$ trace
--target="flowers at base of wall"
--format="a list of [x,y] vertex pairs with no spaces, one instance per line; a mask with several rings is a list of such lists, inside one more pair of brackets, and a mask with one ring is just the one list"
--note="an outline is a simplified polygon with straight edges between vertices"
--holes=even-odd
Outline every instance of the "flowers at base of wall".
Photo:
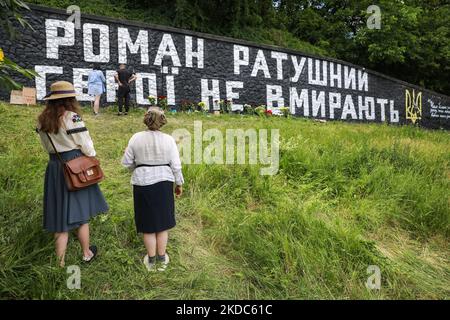
[[1,64],[4,60],[4,53],[2,49],[0,47],[0,62]]
[[152,95],[148,96],[148,99],[151,106],[154,106],[156,103],[156,97],[154,96],[150,96]]
[[226,100],[225,102],[225,106],[228,113],[231,113],[232,111],[233,101],[231,100]]
[[185,112],[191,113],[191,112],[195,111],[196,107],[194,102],[187,100],[182,100],[181,103],[180,107],[180,111]]
[[284,117],[288,117],[290,116],[289,109],[288,107],[283,107],[279,108],[279,109]]
[[232,107],[233,103],[232,100],[220,100],[219,104],[220,106],[220,111],[223,113],[231,113],[232,111]]
[[263,117],[279,116],[287,118],[291,117],[290,108],[286,106],[278,108],[271,108],[264,105],[257,106],[247,103],[243,105],[243,112],[239,111],[232,111],[232,107],[233,103],[232,100],[215,100],[213,104],[220,106],[220,111],[215,108],[211,111],[208,107],[206,103],[202,101],[197,103],[193,102],[190,100],[182,100],[178,106],[167,106],[167,97],[163,96],[156,97],[152,96],[148,96],[148,99],[151,105],[150,107],[158,107],[160,110],[169,112],[173,114],[181,112],[184,113],[209,113],[210,111],[216,115],[220,115],[222,113],[227,113],[229,114],[236,113],[248,115],[257,115]]
[[267,108],[266,110],[266,106],[262,105],[255,108],[255,113],[260,116],[261,116],[265,115]]
[[167,97],[165,96],[159,96],[158,99],[158,105],[163,111],[167,111],[168,109]]
[[199,102],[198,105],[199,109],[200,109],[199,111],[207,112],[209,111],[207,106],[205,102],[201,101],[203,102]]
[[218,103],[220,112],[225,113],[225,101],[223,100],[219,100]]
[[249,104],[244,104],[243,109],[244,109],[244,113],[250,115],[256,114],[255,113],[254,108]]
[[214,111],[218,111],[220,113],[221,108],[220,104],[221,100],[214,100],[213,105],[213,109]]

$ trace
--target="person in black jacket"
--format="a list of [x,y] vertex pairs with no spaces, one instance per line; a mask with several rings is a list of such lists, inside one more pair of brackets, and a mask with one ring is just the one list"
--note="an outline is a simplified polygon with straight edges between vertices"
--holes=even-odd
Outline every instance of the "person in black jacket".
[[119,84],[118,95],[118,106],[119,110],[118,115],[122,115],[123,106],[125,103],[125,115],[127,115],[129,110],[130,96],[130,86],[136,79],[135,73],[127,69],[125,64],[121,64],[115,76],[115,81]]

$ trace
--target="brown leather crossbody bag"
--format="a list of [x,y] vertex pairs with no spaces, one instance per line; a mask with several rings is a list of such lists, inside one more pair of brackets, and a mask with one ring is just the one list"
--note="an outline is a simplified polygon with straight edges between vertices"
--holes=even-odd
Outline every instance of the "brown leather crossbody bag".
[[48,133],[46,133],[48,138],[49,139],[56,154],[63,167],[64,175],[67,187],[69,191],[78,191],[100,182],[104,179],[104,175],[102,169],[101,169],[99,160],[94,157],[89,157],[84,155],[68,161],[64,161],[61,156],[58,152],[53,142]]

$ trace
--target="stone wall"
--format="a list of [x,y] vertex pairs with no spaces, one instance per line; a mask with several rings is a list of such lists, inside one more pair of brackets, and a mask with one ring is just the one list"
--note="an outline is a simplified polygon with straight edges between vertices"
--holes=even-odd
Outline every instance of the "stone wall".
[[[138,78],[132,90],[132,99],[138,105],[149,105],[148,96],[167,96],[168,104],[178,108],[185,101],[195,102],[204,101],[210,109],[218,108],[217,100],[232,100],[234,110],[241,110],[244,104],[266,105],[275,111],[280,107],[288,107],[293,115],[322,119],[367,122],[385,122],[395,124],[415,124],[430,128],[450,128],[450,97],[435,93],[430,91],[345,62],[313,56],[287,49],[251,43],[244,41],[193,32],[172,28],[82,14],[79,29],[75,23],[68,21],[68,14],[61,10],[32,6],[32,12],[25,15],[35,30],[25,30],[20,39],[12,41],[0,31],[0,43],[6,55],[25,67],[34,69],[41,75],[34,81],[18,80],[36,88],[39,101],[47,94],[51,81],[66,80],[74,83],[81,102],[93,99],[87,93],[87,76],[94,63],[99,63],[107,79],[105,101],[109,104],[115,103],[117,85],[113,79],[119,63],[126,63],[128,68],[135,71]],[[3,92],[2,97],[7,100],[7,93]]]

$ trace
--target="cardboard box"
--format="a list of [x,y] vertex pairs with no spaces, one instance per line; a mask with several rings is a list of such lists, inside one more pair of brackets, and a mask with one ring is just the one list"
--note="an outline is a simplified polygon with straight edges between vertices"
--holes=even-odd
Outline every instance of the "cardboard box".
[[29,88],[25,87],[21,90],[12,90],[10,96],[10,104],[23,105],[23,104],[30,105],[36,105],[36,89],[34,88]]
[[10,104],[24,104],[24,99],[23,94],[21,90],[12,90],[10,96]]
[[24,99],[24,103],[28,105],[36,105],[36,89],[34,88],[30,88],[24,87],[22,91]]

